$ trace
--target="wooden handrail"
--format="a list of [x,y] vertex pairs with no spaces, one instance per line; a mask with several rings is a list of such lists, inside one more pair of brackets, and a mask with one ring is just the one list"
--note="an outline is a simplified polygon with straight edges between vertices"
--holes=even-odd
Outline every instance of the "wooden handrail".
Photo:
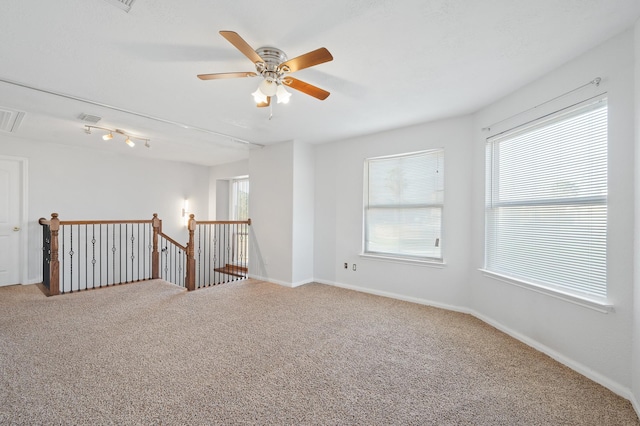
[[251,226],[251,219],[248,219],[244,221],[199,221],[196,223],[201,224],[246,224],[250,226]]
[[187,251],[187,247],[179,243],[178,242],[162,232],[159,232],[158,234],[179,248],[186,252]]
[[76,221],[60,221],[60,225],[81,225],[102,224],[142,224],[146,223],[151,224],[153,220],[78,220]]
[[[80,225],[103,224],[130,224],[147,223],[151,224],[154,220],[77,220],[75,221],[59,221],[59,225]],[[40,218],[38,223],[42,225],[50,225],[50,220],[44,218]]]

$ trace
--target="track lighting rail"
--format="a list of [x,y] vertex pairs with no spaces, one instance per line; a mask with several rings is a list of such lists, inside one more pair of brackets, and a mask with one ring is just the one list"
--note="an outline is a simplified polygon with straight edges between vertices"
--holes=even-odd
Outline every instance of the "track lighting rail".
[[102,136],[103,140],[109,140],[113,139],[113,134],[115,133],[121,135],[125,138],[125,142],[129,147],[134,148],[135,144],[134,140],[143,141],[146,148],[150,148],[150,139],[137,136],[131,134],[123,130],[119,129],[112,129],[104,127],[97,126],[85,125],[85,133],[90,134],[92,133],[92,129],[98,129],[107,132]]

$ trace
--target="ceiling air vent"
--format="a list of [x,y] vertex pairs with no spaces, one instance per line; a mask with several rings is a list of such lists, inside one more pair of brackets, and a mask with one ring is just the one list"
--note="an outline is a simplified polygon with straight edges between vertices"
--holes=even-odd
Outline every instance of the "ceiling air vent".
[[94,124],[98,123],[101,119],[102,118],[94,115],[93,115],[81,113],[78,117],[80,120]]
[[16,132],[22,121],[25,114],[24,112],[12,110],[0,107],[0,131],[11,132]]
[[111,4],[125,11],[125,12],[129,12],[135,0],[104,0]]

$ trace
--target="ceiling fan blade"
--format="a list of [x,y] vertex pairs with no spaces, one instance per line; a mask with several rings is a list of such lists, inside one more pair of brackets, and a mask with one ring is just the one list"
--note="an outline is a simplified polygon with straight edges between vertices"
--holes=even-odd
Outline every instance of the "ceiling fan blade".
[[258,75],[254,72],[231,72],[227,73],[202,74],[197,75],[198,78],[202,80],[225,79],[230,78],[254,77]]
[[266,107],[270,105],[271,96],[267,97],[267,102],[263,102],[259,103],[256,104],[257,107]]
[[265,62],[247,42],[240,36],[236,32],[230,31],[219,31],[220,34],[232,44],[242,53],[247,57],[254,63],[261,62]]
[[283,83],[292,88],[314,97],[320,100],[326,99],[331,93],[310,84],[294,78],[287,76],[283,81]]
[[331,53],[324,47],[286,61],[279,65],[279,69],[289,68],[289,72],[294,72],[306,68],[333,60]]

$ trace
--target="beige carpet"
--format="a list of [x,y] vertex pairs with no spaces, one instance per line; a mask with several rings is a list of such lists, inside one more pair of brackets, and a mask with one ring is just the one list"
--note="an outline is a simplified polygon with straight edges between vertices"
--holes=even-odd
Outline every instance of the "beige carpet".
[[629,402],[471,316],[317,284],[291,289],[256,281],[241,281],[190,293],[160,280],[46,298],[36,286],[0,287],[0,424],[131,424],[442,425],[640,425]]

